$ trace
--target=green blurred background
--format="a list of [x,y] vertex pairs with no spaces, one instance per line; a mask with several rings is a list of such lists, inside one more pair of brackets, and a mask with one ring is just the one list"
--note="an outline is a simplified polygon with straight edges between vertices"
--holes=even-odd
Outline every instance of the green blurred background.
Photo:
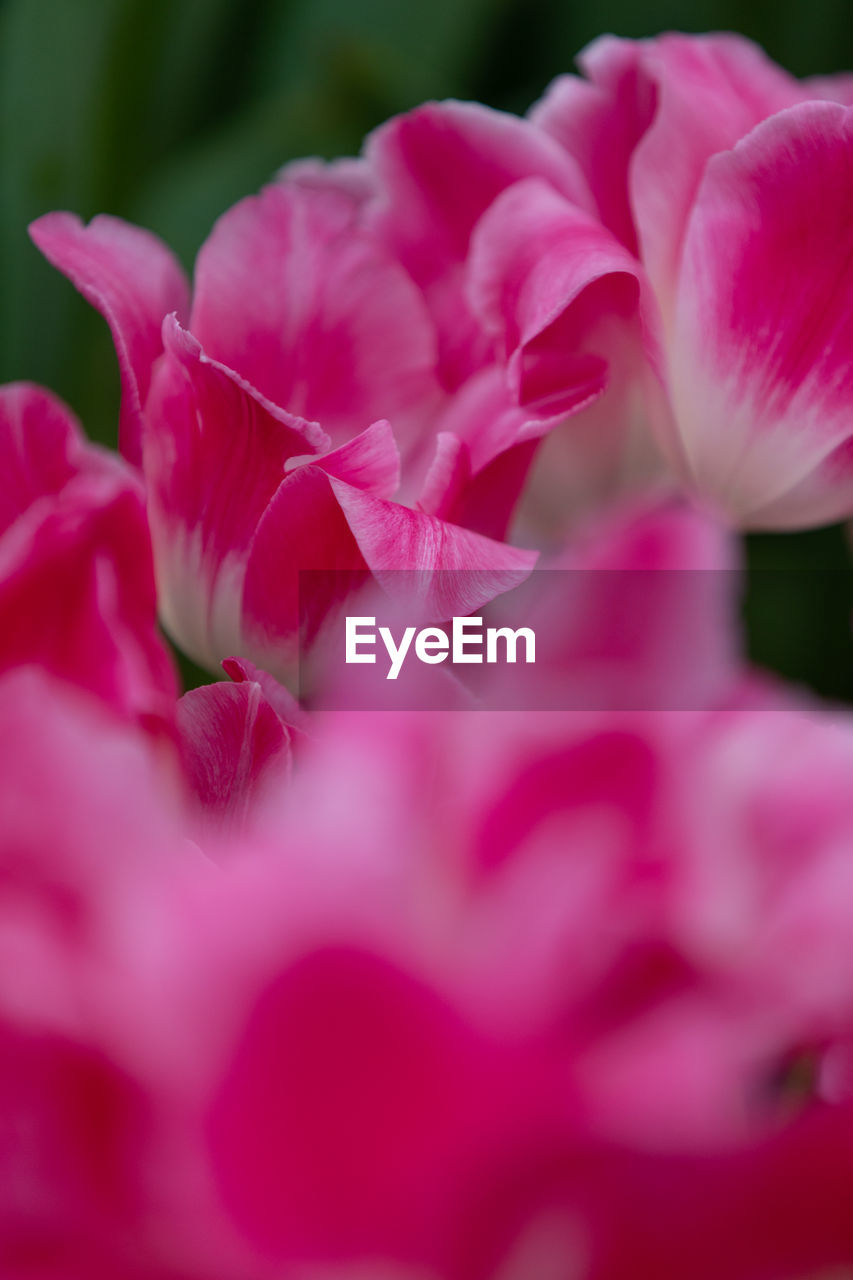
[[[759,41],[776,60],[798,75],[853,68],[853,27],[848,0],[599,0],[597,4],[552,0],[0,0],[0,148],[3,186],[0,207],[0,378],[30,379],[49,385],[75,408],[93,437],[114,443],[119,393],[114,354],[106,326],[30,246],[26,223],[49,209],[71,209],[86,218],[105,210],[148,226],[167,239],[188,267],[216,216],[236,199],[262,185],[280,165],[296,156],[354,154],[365,132],[390,115],[431,97],[473,98],[522,112],[590,39],[605,31],[637,37],[665,30],[735,29]],[[852,581],[846,540],[839,528],[811,534],[749,538],[750,578],[744,606],[751,652],[761,661],[832,696],[853,700]]]

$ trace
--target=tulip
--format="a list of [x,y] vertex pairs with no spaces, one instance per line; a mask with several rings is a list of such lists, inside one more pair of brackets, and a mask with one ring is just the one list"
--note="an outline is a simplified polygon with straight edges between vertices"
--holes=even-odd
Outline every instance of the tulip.
[[[538,176],[515,184],[494,201],[476,229],[467,283],[473,306],[501,344],[512,377],[545,380],[555,395],[574,385],[579,360],[594,356],[611,369],[610,416],[625,417],[625,395],[656,437],[674,474],[691,493],[737,527],[794,529],[836,520],[853,512],[853,476],[849,464],[852,328],[846,297],[851,285],[850,160],[853,135],[847,106],[826,99],[849,96],[845,81],[796,82],[738,36],[665,36],[641,43],[603,37],[580,60],[587,78],[561,77],[531,113],[531,121],[578,161],[594,197],[590,209]],[[606,396],[595,412],[606,414]]]
[[[466,415],[471,443],[439,425],[448,400],[438,376],[435,329],[422,293],[398,261],[360,222],[360,199],[341,183],[310,181],[304,172],[238,204],[220,220],[198,256],[191,309],[187,317],[179,268],[150,234],[104,217],[84,227],[69,214],[49,214],[30,229],[37,244],[105,314],[113,329],[123,375],[123,420],[137,424],[124,447],[131,457],[142,456],[162,618],[169,633],[192,658],[213,670],[232,652],[251,659],[280,678],[292,679],[299,640],[298,573],[306,569],[344,570],[362,578],[397,570],[469,569],[452,612],[467,612],[523,576],[536,558],[484,534],[502,536],[531,454],[523,442],[545,429],[533,414],[516,411],[483,422],[482,396]],[[308,598],[302,608],[321,615],[331,602]]]

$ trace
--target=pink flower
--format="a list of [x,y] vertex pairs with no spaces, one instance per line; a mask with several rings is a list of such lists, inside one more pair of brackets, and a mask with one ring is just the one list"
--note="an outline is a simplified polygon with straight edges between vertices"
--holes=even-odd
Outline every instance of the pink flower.
[[0,387],[0,457],[5,478],[0,512],[0,669],[34,663],[97,695],[121,715],[170,726],[173,718],[176,686],[172,663],[157,629],[153,567],[141,485],[136,475],[115,457],[87,443],[70,411],[47,392],[26,383]]
[[593,210],[540,177],[515,184],[495,201],[476,229],[468,284],[474,307],[502,344],[509,370],[528,377],[547,377],[554,394],[575,385],[578,358],[591,350],[612,369],[611,415],[625,416],[625,395],[655,434],[676,474],[687,487],[739,525],[774,528],[798,527],[836,520],[853,510],[853,475],[849,466],[852,328],[845,297],[849,283],[851,118],[847,107],[824,99],[847,93],[844,84],[796,82],[738,36],[666,36],[638,43],[606,37],[592,45],[581,60],[587,79],[562,76],[530,114],[533,122],[578,161],[594,196]]
[[[340,568],[365,576],[393,569],[468,568],[479,572],[475,598],[458,601],[471,610],[518,578],[536,558],[483,535],[502,536],[531,454],[521,443],[546,428],[529,413],[503,414],[493,424],[479,398],[467,416],[472,436],[470,444],[440,425],[448,400],[438,374],[435,326],[421,290],[379,238],[361,225],[361,197],[344,181],[311,177],[311,169],[242,202],[222,217],[198,257],[192,308],[186,321],[180,272],[165,248],[146,233],[104,217],[85,228],[69,215],[52,213],[32,226],[35,241],[105,313],[114,331],[123,373],[123,414],[141,442],[162,620],[187,653],[212,669],[231,652],[247,655],[282,678],[292,674],[298,634],[298,570]],[[323,612],[329,602],[307,600],[308,610]],[[557,145],[545,142],[556,160],[568,167]]]

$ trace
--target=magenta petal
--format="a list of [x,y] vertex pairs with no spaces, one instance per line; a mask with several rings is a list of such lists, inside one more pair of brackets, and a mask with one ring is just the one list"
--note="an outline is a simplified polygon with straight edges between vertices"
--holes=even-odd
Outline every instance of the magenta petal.
[[156,606],[148,529],[141,495],[125,469],[117,464],[98,475],[81,474],[64,487],[48,511],[36,505],[10,529],[0,543],[0,669],[35,662],[64,679],[93,692],[124,717],[172,720],[176,676],[156,626]]
[[253,682],[260,686],[267,701],[273,708],[283,723],[290,729],[304,729],[306,725],[306,716],[294,696],[269,673],[257,667],[247,659],[238,657],[229,657],[222,661],[222,668],[234,683]]
[[257,525],[284,476],[286,460],[328,448],[328,439],[317,424],[305,422],[272,404],[230,370],[208,357],[194,338],[169,317],[164,326],[165,355],[152,387],[144,460],[162,616],[173,638],[197,661],[213,669],[225,654],[241,649],[240,597],[246,560]]
[[380,420],[335,450],[312,461],[328,474],[343,480],[366,492],[382,497],[392,497],[400,485],[400,457],[390,423],[386,420]]
[[499,594],[521,583],[536,563],[537,554],[498,542],[423,513],[363,494],[339,481],[331,480],[332,487],[365,562],[382,587],[393,595],[415,591],[424,612],[440,618],[471,612]]
[[455,510],[470,479],[471,471],[470,449],[454,432],[444,430],[437,433],[435,454],[427,472],[417,506],[419,510],[442,519],[451,518],[451,513]]
[[[242,593],[243,629],[249,650],[278,680],[292,682],[298,651],[301,603],[303,624],[319,626],[337,598],[348,593],[354,576],[367,575],[365,562],[330,486],[340,484],[315,465],[298,468],[282,482],[258,525],[249,556]],[[309,575],[300,582],[300,570]]]
[[541,176],[567,197],[588,208],[591,198],[577,163],[548,138],[522,119],[472,103],[429,103],[380,127],[367,142],[367,155],[382,185],[370,212],[373,224],[396,250],[412,275],[423,286],[431,283],[446,270],[449,263],[463,261],[475,223],[504,188],[525,177]]
[[541,176],[569,198],[589,208],[593,203],[578,164],[551,139],[524,120],[471,103],[429,103],[380,127],[367,142],[366,154],[375,174],[377,193],[366,207],[366,217],[381,239],[388,244],[426,294],[439,333],[441,374],[445,386],[453,390],[488,359],[488,350],[464,299],[461,272],[472,230],[480,216],[505,187],[524,177]]
[[414,422],[438,394],[434,380],[435,336],[421,296],[404,271],[356,222],[353,198],[335,188],[281,182],[239,203],[219,220],[197,261],[191,328],[209,354],[234,369],[266,397],[293,412],[322,421],[336,440],[348,438],[362,424],[386,415]]
[[[853,113],[835,104],[812,102],[781,113],[758,127],[733,150],[712,160],[695,206],[686,240],[671,354],[675,408],[693,483],[738,522],[778,526],[827,521],[852,512],[849,448],[853,394],[853,313],[848,302],[853,284],[853,224],[847,214],[853,199]],[[818,484],[808,481],[835,455]],[[797,490],[797,498],[786,511],[785,494]]]
[[0,387],[0,463],[4,482],[0,490],[0,534],[40,498],[54,496],[81,471],[98,472],[112,466],[109,456],[86,443],[76,418],[66,406],[49,392],[33,384],[17,383]]
[[629,172],[632,153],[653,119],[657,94],[642,71],[641,45],[607,35],[596,42],[579,61],[589,60],[593,82],[570,74],[559,77],[529,113],[530,121],[560,142],[580,164],[591,189],[601,221],[633,253],[637,253],[637,237],[629,196]]
[[509,362],[510,383],[519,404],[543,414],[569,414],[590,403],[604,390],[607,372],[607,349],[596,349],[596,327],[612,317],[628,321],[637,313],[640,273],[637,262],[621,244],[597,222],[564,200],[546,184],[533,179],[513,185],[495,201],[474,232],[469,269],[469,297],[486,330],[494,335]]
[[142,415],[150,384],[153,365],[162,350],[161,328],[164,317],[174,311],[183,319],[188,307],[188,287],[181,267],[166,246],[153,234],[107,215],[99,215],[86,227],[74,214],[57,212],[46,215],[29,226],[32,239],[49,261],[67,276],[86,299],[104,316],[111,330],[118,357],[122,383],[120,442],[122,452],[134,465],[141,462],[143,422]]
[[206,818],[231,828],[243,826],[250,819],[252,810],[269,792],[287,783],[291,758],[289,733],[279,716],[267,700],[260,685],[251,680],[237,684],[221,682],[192,690],[178,701],[177,726],[183,763],[189,784]]

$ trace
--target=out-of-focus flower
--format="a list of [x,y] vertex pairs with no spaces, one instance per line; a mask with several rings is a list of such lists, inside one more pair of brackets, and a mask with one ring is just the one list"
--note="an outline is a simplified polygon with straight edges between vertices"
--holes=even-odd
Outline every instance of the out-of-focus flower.
[[[791,528],[830,522],[853,510],[853,475],[849,463],[852,333],[849,307],[851,127],[848,107],[825,99],[847,94],[846,82],[796,82],[738,36],[665,36],[640,43],[603,37],[580,60],[587,79],[562,76],[532,112],[532,121],[578,161],[594,197],[590,208],[541,175],[515,184],[496,199],[475,231],[468,290],[475,309],[501,345],[510,371],[543,371],[554,394],[574,386],[579,354],[593,350],[616,371],[615,396],[601,400],[595,413],[644,417],[683,483],[735,523],[747,527]],[[659,392],[637,399],[652,370]]]
[[163,767],[171,769],[175,786],[184,785],[200,806],[207,839],[228,813],[237,825],[246,824],[266,783],[285,782],[290,759],[290,727],[300,724],[299,708],[270,676],[234,659],[227,668],[235,683],[222,683],[195,690],[178,703],[174,667],[158,629],[151,548],[140,478],[115,456],[88,443],[69,409],[43,389],[25,383],[0,387],[0,448],[5,482],[0,500],[0,672],[33,665],[94,696],[118,718],[142,725],[164,750]]
[[157,629],[154,577],[142,487],[137,476],[114,456],[87,443],[70,411],[47,392],[28,383],[0,387],[0,453],[4,478],[0,509],[0,670],[33,662],[96,694],[121,715],[169,725],[173,721],[176,684],[172,663]]

